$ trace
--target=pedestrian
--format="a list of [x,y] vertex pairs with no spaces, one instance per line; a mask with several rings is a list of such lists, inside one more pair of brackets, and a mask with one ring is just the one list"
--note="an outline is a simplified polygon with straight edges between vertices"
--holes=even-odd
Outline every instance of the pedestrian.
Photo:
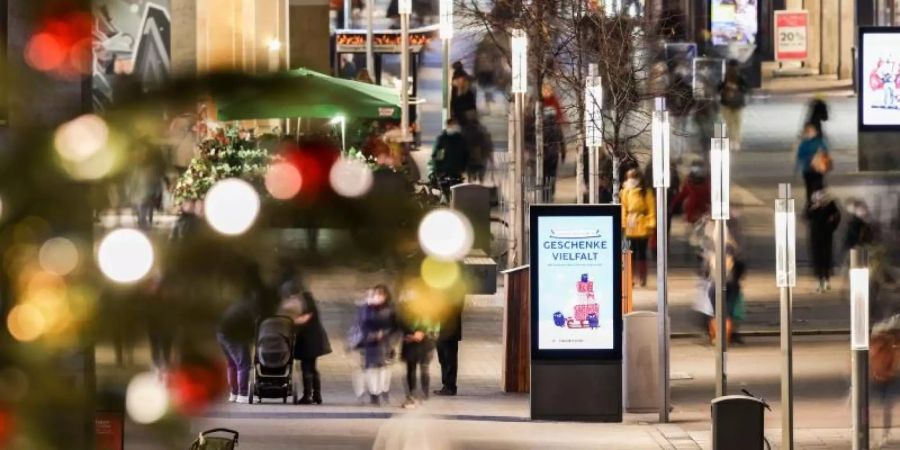
[[731,147],[732,151],[740,151],[741,147],[741,129],[742,111],[746,104],[746,95],[749,87],[743,76],[741,75],[738,61],[732,59],[728,61],[723,81],[719,85],[718,90],[720,95],[721,113],[727,127],[727,135],[730,139]]
[[830,289],[830,279],[833,268],[833,235],[840,222],[841,213],[834,200],[825,189],[821,189],[813,194],[810,202],[807,207],[805,216],[809,223],[810,246],[814,271],[818,283],[816,291],[820,293]]
[[361,355],[361,375],[354,378],[356,395],[361,398],[368,391],[372,405],[379,405],[383,402],[389,402],[390,375],[389,364],[393,357],[392,338],[397,329],[397,322],[389,289],[382,283],[368,290],[365,303],[359,307],[354,325],[351,329],[350,336],[351,345],[358,349]]
[[499,84],[497,82],[503,55],[492,36],[486,34],[476,48],[474,67],[475,78],[480,89],[484,94],[484,106],[489,115],[491,111],[491,106],[494,100],[494,91]]
[[825,187],[824,176],[831,168],[831,159],[825,142],[813,124],[808,123],[804,126],[803,137],[798,147],[796,158],[795,172],[801,173],[803,177],[806,191],[806,198],[808,204],[813,193]]
[[165,164],[158,150],[147,147],[138,150],[136,166],[132,169],[128,189],[130,201],[135,215],[138,227],[143,230],[148,230],[152,227],[154,211],[161,206],[163,192]]
[[869,346],[869,365],[874,388],[882,405],[882,436],[877,448],[882,448],[889,441],[892,424],[892,414],[894,407],[894,399],[897,388],[896,384],[898,364],[900,360],[897,353],[900,346],[897,327],[898,317],[894,316],[873,325]]
[[281,285],[280,292],[281,303],[279,314],[286,315],[293,319],[295,326],[294,359],[299,362],[302,378],[303,394],[297,403],[306,405],[311,404],[321,405],[323,401],[322,396],[321,378],[317,366],[317,358],[331,353],[330,341],[322,324],[319,312],[314,298],[309,290],[301,283],[295,280],[290,280]]
[[[406,398],[403,408],[414,408],[420,402],[428,399],[430,386],[429,366],[435,349],[435,341],[440,331],[440,324],[436,319],[427,290],[423,285],[406,289],[401,297],[398,317],[403,336],[401,351],[401,356],[406,364]],[[417,371],[420,384],[421,394],[417,396]]]
[[476,93],[470,77],[466,76],[457,76],[452,79],[453,92],[451,97],[450,108],[450,117],[456,119],[458,123],[463,124],[468,121],[478,119],[476,97]]
[[[745,302],[742,290],[742,281],[746,274],[746,266],[738,256],[735,246],[727,245],[725,252],[725,297],[726,339],[728,343],[734,342],[739,343],[743,342],[738,333],[740,323],[745,317]],[[706,252],[706,275],[708,279],[708,298],[713,316],[709,319],[708,326],[711,342],[715,339],[717,331],[715,320],[716,294],[715,276],[716,264],[715,252]]]
[[690,167],[687,179],[682,183],[680,188],[671,203],[670,210],[673,213],[677,211],[682,212],[686,221],[693,226],[697,224],[703,217],[709,213],[711,205],[711,185],[702,164],[696,163]]
[[367,68],[363,67],[358,70],[356,77],[356,81],[369,84],[375,84],[375,82],[372,78]]
[[449,200],[450,196],[450,187],[461,182],[469,162],[469,150],[458,121],[452,117],[447,120],[445,130],[438,136],[434,146],[431,158],[431,166],[432,180],[441,190],[445,198]]
[[543,117],[543,175],[542,186],[544,187],[546,195],[544,201],[548,202],[552,202],[555,196],[556,183],[560,159],[564,158],[565,150],[565,139],[560,121],[557,116],[559,110],[552,108],[543,108],[544,112]]
[[468,158],[466,170],[466,177],[468,182],[473,183],[483,183],[487,168],[491,163],[493,159],[493,145],[490,134],[484,126],[479,121],[467,121],[460,131],[465,139]]
[[861,201],[854,201],[848,206],[849,219],[844,240],[843,247],[844,251],[848,252],[853,249],[868,246],[874,242],[875,232],[873,225],[871,224],[867,205]]
[[626,173],[627,178],[620,193],[620,200],[622,207],[622,225],[625,236],[629,241],[634,263],[641,286],[646,286],[647,276],[647,252],[649,239],[654,233],[656,225],[655,202],[653,191],[644,185],[639,169],[633,168]]
[[227,307],[219,323],[217,330],[217,340],[226,357],[227,365],[227,378],[230,389],[229,402],[249,403],[249,391],[250,371],[252,363],[251,348],[254,338],[256,321],[258,312],[253,294],[248,293]]
[[439,300],[443,309],[440,324],[440,328],[437,338],[436,346],[442,377],[442,388],[433,392],[440,396],[457,396],[458,360],[459,344],[462,339],[462,318],[464,302],[464,294],[452,288],[442,293]]
[[816,94],[810,102],[808,106],[807,118],[807,122],[814,126],[819,136],[824,136],[823,129],[823,122],[828,121],[829,119],[828,107],[824,100],[824,97],[820,94]]

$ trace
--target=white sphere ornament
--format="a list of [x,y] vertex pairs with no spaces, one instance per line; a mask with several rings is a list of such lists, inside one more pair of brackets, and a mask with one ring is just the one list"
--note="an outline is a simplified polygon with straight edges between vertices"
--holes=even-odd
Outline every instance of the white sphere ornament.
[[138,281],[148,274],[153,265],[154,257],[154,251],[151,243],[147,236],[138,230],[122,228],[111,232],[104,237],[99,245],[97,257],[99,266],[102,273],[111,280],[120,283],[130,283]]
[[471,249],[474,241],[474,233],[470,222],[465,216],[454,210],[442,208],[431,211],[422,220],[418,229],[418,237],[420,245],[427,255],[440,260],[459,260],[466,256]]
[[218,181],[207,193],[204,204],[204,212],[207,221],[212,228],[222,234],[232,236],[243,234],[253,225],[260,211],[260,198],[255,189],[246,181],[234,178]]

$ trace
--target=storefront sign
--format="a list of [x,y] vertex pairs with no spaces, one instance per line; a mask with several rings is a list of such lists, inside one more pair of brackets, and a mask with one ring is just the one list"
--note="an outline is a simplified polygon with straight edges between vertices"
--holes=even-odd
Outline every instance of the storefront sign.
[[620,207],[612,205],[589,205],[585,206],[533,206],[531,210],[532,236],[532,305],[533,355],[566,358],[572,357],[621,359],[621,282]]
[[728,46],[734,44],[750,46],[755,46],[758,29],[758,15],[757,0],[711,0],[711,7],[710,16],[712,39],[712,44],[719,46]]
[[900,131],[900,59],[900,51],[900,27],[860,27],[859,34],[858,72],[860,77],[860,93],[858,99],[859,131]]
[[97,450],[124,450],[124,417],[123,413],[109,412],[97,412],[95,415],[95,441]]
[[807,59],[808,55],[808,42],[807,38],[808,30],[808,11],[775,11],[775,59],[778,61],[801,61]]
[[[338,53],[366,53],[366,40],[367,36],[365,30],[341,30],[335,33],[336,49]],[[399,30],[386,30],[373,32],[373,53],[400,53],[402,41]],[[409,33],[409,48],[411,53],[420,53],[437,34],[437,26],[413,29]]]

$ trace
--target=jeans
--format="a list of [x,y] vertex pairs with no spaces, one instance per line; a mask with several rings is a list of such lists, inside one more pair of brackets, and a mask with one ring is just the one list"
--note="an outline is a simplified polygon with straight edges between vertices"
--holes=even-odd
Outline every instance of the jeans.
[[251,364],[250,346],[245,343],[234,342],[230,341],[220,333],[217,333],[217,339],[227,359],[227,378],[229,385],[231,394],[242,396],[247,396],[249,392],[249,379]]
[[429,362],[426,360],[422,361],[406,361],[406,372],[407,396],[411,397],[415,395],[416,387],[416,374],[417,368],[419,373],[421,388],[424,397],[428,397],[429,387],[430,389]]

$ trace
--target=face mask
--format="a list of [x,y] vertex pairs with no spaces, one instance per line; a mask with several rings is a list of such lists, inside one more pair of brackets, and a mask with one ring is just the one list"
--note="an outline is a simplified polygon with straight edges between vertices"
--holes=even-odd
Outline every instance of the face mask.
[[624,184],[624,188],[630,189],[637,188],[639,184],[639,180],[635,179],[628,179]]

